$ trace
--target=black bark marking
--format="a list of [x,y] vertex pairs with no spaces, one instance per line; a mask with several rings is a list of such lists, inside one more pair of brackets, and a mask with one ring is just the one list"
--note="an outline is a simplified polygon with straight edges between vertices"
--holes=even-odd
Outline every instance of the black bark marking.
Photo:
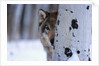
[[60,22],[58,19],[57,25],[59,25],[59,21]]
[[57,53],[58,57],[60,57],[59,53]]
[[63,48],[65,49],[64,45]]
[[69,11],[72,13],[73,13],[73,11]]
[[60,57],[60,55],[57,56]]
[[87,50],[90,51],[90,49]]
[[55,35],[58,36],[58,34]]
[[65,48],[65,52],[64,53],[67,57],[71,57],[72,56],[72,52],[71,49],[67,48]]
[[90,57],[89,56],[88,61],[91,61]]
[[71,29],[73,28],[69,27],[69,31],[71,31]]
[[86,52],[86,50],[83,51]]
[[72,26],[73,29],[78,29],[77,19],[73,19],[72,22],[71,26]]
[[77,54],[80,54],[80,51],[78,49]]
[[55,41],[58,42],[58,40]]
[[86,9],[89,10],[89,6],[87,6]]
[[72,36],[75,37],[74,33],[72,33]]
[[67,11],[68,11],[68,9],[64,9]]
[[79,41],[80,40],[76,41],[79,42]]

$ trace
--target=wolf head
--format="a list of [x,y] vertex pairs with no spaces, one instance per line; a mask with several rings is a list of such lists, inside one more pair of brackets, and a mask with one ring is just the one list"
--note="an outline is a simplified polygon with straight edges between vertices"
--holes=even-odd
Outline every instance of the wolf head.
[[[53,46],[54,43],[54,37],[55,37],[56,21],[57,20],[57,12],[51,12],[49,13],[41,9],[39,10],[38,15],[39,15],[39,33],[40,33],[40,38],[44,45],[45,44],[45,47],[46,45],[48,46],[49,45],[49,46]],[[47,44],[48,44],[48,45]]]

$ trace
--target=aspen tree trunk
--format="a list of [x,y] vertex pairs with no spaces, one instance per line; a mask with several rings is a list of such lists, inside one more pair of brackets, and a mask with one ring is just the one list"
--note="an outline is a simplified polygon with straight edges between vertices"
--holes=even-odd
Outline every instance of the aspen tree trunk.
[[[38,29],[36,28],[38,27],[34,27],[34,26],[36,22],[35,22],[36,10],[36,4],[31,5],[32,7],[31,11],[32,13],[31,14],[29,27],[29,39],[35,39],[38,38],[37,34],[38,34],[37,30],[35,31],[34,29]],[[37,23],[36,26],[38,26]],[[35,38],[35,37],[36,37],[36,38]]]
[[69,61],[71,58],[71,61],[73,57],[78,57],[78,59],[73,60],[76,61],[78,60],[83,61],[89,61],[91,60],[90,53],[90,46],[92,42],[92,5],[90,4],[68,4],[66,5],[59,5],[58,15],[57,24],[55,36],[55,42],[54,44],[55,48],[53,54],[53,61]]
[[12,18],[12,26],[11,24],[12,28],[11,27],[12,30],[12,40],[16,40],[20,39],[20,26],[21,18],[22,14],[23,6],[22,4],[15,5],[16,7],[15,8],[15,12]]
[[10,4],[7,4],[7,39],[10,41],[12,38],[12,21],[15,8],[16,7]]
[[29,25],[30,27],[29,23],[30,25],[30,20],[32,12],[32,5],[27,4],[26,6],[25,4],[25,10],[23,22],[23,31],[22,35],[23,39],[28,39],[29,37]]

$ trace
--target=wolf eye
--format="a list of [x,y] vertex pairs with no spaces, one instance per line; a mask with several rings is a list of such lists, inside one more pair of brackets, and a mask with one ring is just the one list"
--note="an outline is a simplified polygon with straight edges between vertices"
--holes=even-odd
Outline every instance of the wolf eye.
[[46,24],[45,29],[50,30],[48,26]]

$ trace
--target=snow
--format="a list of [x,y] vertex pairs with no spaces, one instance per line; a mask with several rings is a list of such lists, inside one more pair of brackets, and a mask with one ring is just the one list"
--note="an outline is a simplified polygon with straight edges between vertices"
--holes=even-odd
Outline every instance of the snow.
[[77,53],[75,52],[74,51],[72,57],[69,58],[68,61],[80,61]]
[[[72,49],[72,53],[73,53],[72,57],[69,58],[68,61],[80,61],[77,53],[73,47]],[[92,43],[90,46],[90,58],[92,61]]]
[[[47,61],[46,58],[47,60],[46,56],[47,58],[46,53],[47,52],[45,52],[41,43],[40,40],[22,40],[20,41],[19,41],[15,42],[17,41],[12,41],[7,43],[7,60],[10,61]],[[74,49],[72,49],[73,54],[72,57],[69,58],[68,61],[79,61],[79,59],[78,55]],[[91,56],[92,52],[93,51],[90,51],[90,57],[92,60],[92,54]],[[92,45],[90,45],[90,50],[92,49]]]
[[40,40],[20,40],[22,41],[19,41],[15,42],[17,41],[12,41],[7,43],[7,60],[10,61],[46,61],[46,52],[45,52],[41,43]]

